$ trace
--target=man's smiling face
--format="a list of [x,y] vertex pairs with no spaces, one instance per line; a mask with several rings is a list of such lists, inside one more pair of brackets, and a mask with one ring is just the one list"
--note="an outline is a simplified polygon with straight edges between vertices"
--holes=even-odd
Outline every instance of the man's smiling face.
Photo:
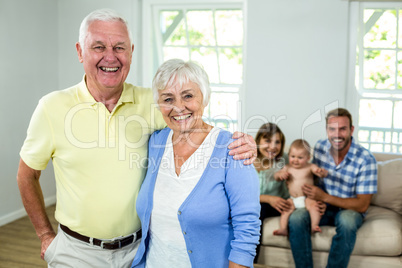
[[124,81],[129,73],[133,50],[127,29],[124,23],[120,21],[94,21],[89,25],[83,49],[78,42],[76,46],[80,62],[83,64],[86,75],[86,79],[87,87],[91,90],[105,91],[110,90],[122,90]]
[[331,144],[331,147],[334,152],[339,152],[339,153],[348,151],[351,143],[354,127],[350,126],[350,122],[348,117],[344,116],[332,116],[328,118],[327,125],[327,132],[328,138]]

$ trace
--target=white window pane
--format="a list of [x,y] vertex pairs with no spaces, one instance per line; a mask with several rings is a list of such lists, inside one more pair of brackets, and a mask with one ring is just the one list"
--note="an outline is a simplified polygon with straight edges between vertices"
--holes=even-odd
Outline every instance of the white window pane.
[[187,20],[188,31],[189,39],[189,43],[192,45],[203,46],[207,46],[211,45],[213,46],[216,44],[214,31],[213,16],[212,11],[189,11],[186,16]]
[[402,101],[397,101],[395,102],[394,113],[394,128],[402,129]]
[[398,42],[400,49],[402,46],[402,28],[401,30],[402,22],[402,10],[400,10],[399,13],[399,27]]
[[160,27],[163,41],[166,45],[186,45],[187,43],[186,35],[185,26],[183,18],[183,13],[180,11],[162,11],[160,14],[161,19],[160,23]]
[[370,132],[366,130],[359,130],[358,135],[358,140],[361,142],[367,142],[369,140],[369,136]]
[[364,47],[373,48],[394,48],[396,45],[396,31],[397,27],[396,10],[383,10],[379,9],[377,10],[367,9],[364,13],[366,24],[365,22],[365,26]]
[[241,84],[243,81],[242,76],[243,72],[242,55],[242,50],[235,48],[226,48],[220,50],[219,56],[220,72],[221,82],[229,84]]
[[163,49],[164,57],[164,61],[175,58],[183,59],[181,60],[188,61],[189,59],[189,53],[187,48],[175,47],[164,47]]
[[361,145],[365,148],[369,150],[370,150],[369,144],[365,143],[360,143],[360,145]]
[[370,149],[371,152],[383,152],[383,145],[375,144],[371,144]]
[[180,11],[176,10],[174,11],[164,11],[160,12],[161,27],[162,33],[165,33],[167,30],[173,23],[176,17],[179,15]]
[[210,100],[210,110],[211,114],[210,115],[213,119],[217,119],[222,117],[224,118],[228,118],[231,120],[237,120],[237,107],[239,100],[239,96],[238,94],[228,93],[216,93],[212,92]]
[[395,89],[395,69],[396,55],[395,51],[385,50],[366,50],[364,58],[364,88],[387,89]]
[[242,10],[219,10],[215,12],[216,29],[217,41],[219,46],[238,46],[242,45],[243,41],[243,25]]
[[384,145],[384,149],[383,152],[391,152],[391,147],[388,143],[388,145]]
[[220,83],[219,76],[219,72],[217,59],[217,55],[215,49],[205,48],[206,47],[202,47],[200,48],[195,48],[191,49],[191,60],[195,61],[199,63],[203,66],[209,77],[210,83]]
[[214,120],[213,123],[214,121],[214,126],[228,130],[230,129],[232,124],[231,123],[231,122],[227,120],[222,120],[223,119],[219,120]]
[[398,58],[397,59],[398,67],[397,65],[398,70],[397,77],[397,87],[400,91],[402,88],[402,52],[398,52],[397,55]]
[[226,86],[222,86],[224,85],[219,86],[215,85],[216,86],[211,86],[211,90],[214,92],[223,92],[234,93],[238,93],[240,89],[238,88],[240,87]]
[[392,142],[396,144],[397,143],[401,140],[402,141],[399,136],[399,133],[397,132],[393,132],[392,137]]
[[359,126],[367,127],[384,128],[392,128],[392,102],[384,100],[375,100],[363,99],[360,100],[359,113]]
[[372,131],[371,134],[370,141],[373,142],[383,142],[384,140],[384,132],[380,131]]
[[391,136],[392,132],[388,131],[386,132],[385,133],[385,140],[383,140],[387,143],[390,143],[391,141]]

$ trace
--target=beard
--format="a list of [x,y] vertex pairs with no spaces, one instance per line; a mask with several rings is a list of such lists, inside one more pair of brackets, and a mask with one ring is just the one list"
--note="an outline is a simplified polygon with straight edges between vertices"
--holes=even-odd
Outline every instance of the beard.
[[[351,143],[351,136],[349,136],[344,138],[342,137],[335,137],[330,139],[330,142],[332,147],[334,151],[338,151],[338,152],[343,150],[348,147]],[[341,143],[334,141],[336,140],[341,140]]]

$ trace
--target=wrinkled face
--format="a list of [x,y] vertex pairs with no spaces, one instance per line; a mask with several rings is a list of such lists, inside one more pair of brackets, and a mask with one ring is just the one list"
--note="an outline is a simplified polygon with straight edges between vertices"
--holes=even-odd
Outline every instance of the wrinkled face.
[[109,22],[99,21],[94,21],[89,25],[84,48],[77,42],[76,46],[79,59],[83,64],[86,75],[86,82],[89,89],[102,91],[109,90],[122,90],[124,82],[129,72],[134,47],[130,41],[127,29],[124,23],[120,21],[113,21]]
[[282,143],[280,139],[280,134],[276,133],[267,139],[261,138],[261,139],[258,145],[258,149],[264,159],[274,160],[278,155],[282,147]]
[[326,126],[327,134],[328,138],[331,144],[333,150],[339,152],[344,151],[349,149],[351,142],[351,138],[353,134],[354,126],[350,127],[349,117],[343,116],[333,116],[328,118],[327,127]]
[[290,151],[289,152],[289,163],[291,167],[296,168],[296,169],[305,167],[308,163],[310,159],[310,154],[303,148],[297,148],[291,147]]
[[159,96],[158,103],[163,117],[169,128],[170,128],[175,132],[190,132],[194,130],[201,129],[203,125],[202,117],[204,109],[203,102],[203,95],[198,85],[192,82],[187,83],[182,85],[182,87],[178,84],[170,88],[168,88],[159,91]]

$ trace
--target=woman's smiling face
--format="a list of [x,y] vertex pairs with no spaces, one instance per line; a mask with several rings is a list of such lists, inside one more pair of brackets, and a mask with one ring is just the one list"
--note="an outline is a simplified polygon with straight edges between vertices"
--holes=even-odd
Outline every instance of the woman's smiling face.
[[261,139],[258,145],[258,149],[264,159],[274,160],[277,157],[281,150],[282,146],[282,144],[279,133],[275,133],[269,138],[261,138]]
[[177,83],[174,83],[172,87],[159,91],[159,95],[158,104],[163,117],[169,128],[170,128],[175,132],[190,132],[197,129],[201,129],[203,125],[202,116],[204,111],[203,100],[203,96],[199,86],[195,83],[189,81],[181,86]]

